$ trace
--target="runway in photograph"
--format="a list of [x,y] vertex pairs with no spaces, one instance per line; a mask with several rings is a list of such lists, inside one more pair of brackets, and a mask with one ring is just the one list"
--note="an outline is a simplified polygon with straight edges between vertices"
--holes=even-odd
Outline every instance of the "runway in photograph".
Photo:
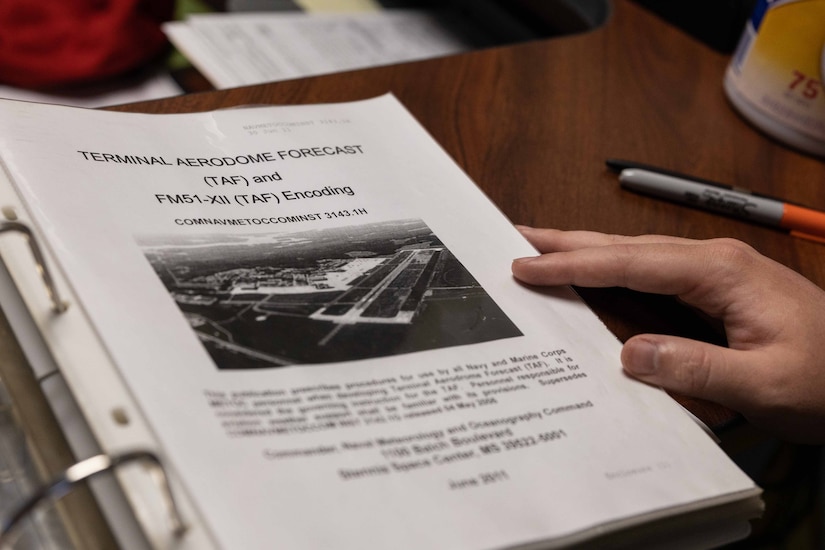
[[379,357],[475,343],[522,335],[470,273],[421,220],[398,220],[387,222],[285,233],[231,235],[142,237],[137,240],[153,268],[220,369],[264,368],[298,364],[337,362]]

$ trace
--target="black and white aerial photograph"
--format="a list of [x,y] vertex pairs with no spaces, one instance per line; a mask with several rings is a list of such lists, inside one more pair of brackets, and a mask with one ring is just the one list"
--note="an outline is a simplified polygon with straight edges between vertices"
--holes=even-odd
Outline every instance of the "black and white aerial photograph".
[[150,236],[138,237],[138,244],[219,369],[251,369],[360,360],[522,336],[519,330],[467,270],[422,220],[402,220],[361,225],[309,230],[292,233]]

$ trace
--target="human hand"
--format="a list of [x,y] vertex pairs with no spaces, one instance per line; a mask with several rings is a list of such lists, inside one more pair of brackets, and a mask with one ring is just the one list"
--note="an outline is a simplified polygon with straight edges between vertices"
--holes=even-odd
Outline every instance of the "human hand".
[[731,239],[696,240],[656,235],[628,237],[581,231],[565,231],[519,227],[521,233],[541,252],[541,256],[515,259],[511,268],[516,278],[531,285],[572,285],[586,287],[623,287],[644,292],[673,295],[723,322],[729,348],[679,337],[649,334],[633,336],[625,343],[621,356],[623,367],[629,375],[682,395],[710,400],[742,413],[752,423],[768,429],[784,439],[814,443],[825,442],[825,292],[799,274],[759,254],[747,244]]

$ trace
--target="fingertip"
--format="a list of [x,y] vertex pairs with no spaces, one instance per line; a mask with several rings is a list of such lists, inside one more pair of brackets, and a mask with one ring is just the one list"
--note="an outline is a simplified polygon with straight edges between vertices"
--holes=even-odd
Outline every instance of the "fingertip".
[[621,359],[624,370],[629,375],[647,383],[655,385],[684,396],[709,400],[739,410],[742,403],[753,398],[753,369],[742,369],[743,365],[753,366],[753,360],[746,357],[744,352],[686,338],[662,335],[647,334],[635,336],[627,341],[622,350]]
[[537,256],[533,256],[531,257],[522,257],[514,259],[511,264],[511,272],[515,278],[523,282],[529,283],[533,275],[534,269],[531,269],[531,265],[533,265],[539,257]]
[[628,340],[622,348],[621,357],[622,364],[625,371],[632,376],[641,377],[649,376],[655,374],[658,369],[659,346],[655,342],[643,337],[636,337]]
[[530,263],[535,261],[540,257],[536,256],[531,256],[527,257],[522,257],[514,259],[512,263],[515,265],[522,265]]

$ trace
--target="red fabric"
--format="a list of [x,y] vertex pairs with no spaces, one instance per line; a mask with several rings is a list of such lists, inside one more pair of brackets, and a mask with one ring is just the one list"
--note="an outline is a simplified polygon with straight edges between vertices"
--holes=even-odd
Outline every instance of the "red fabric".
[[158,54],[167,42],[160,28],[161,22],[171,19],[175,0],[0,0],[0,82],[27,87],[44,87],[96,80],[115,75],[136,67]]

